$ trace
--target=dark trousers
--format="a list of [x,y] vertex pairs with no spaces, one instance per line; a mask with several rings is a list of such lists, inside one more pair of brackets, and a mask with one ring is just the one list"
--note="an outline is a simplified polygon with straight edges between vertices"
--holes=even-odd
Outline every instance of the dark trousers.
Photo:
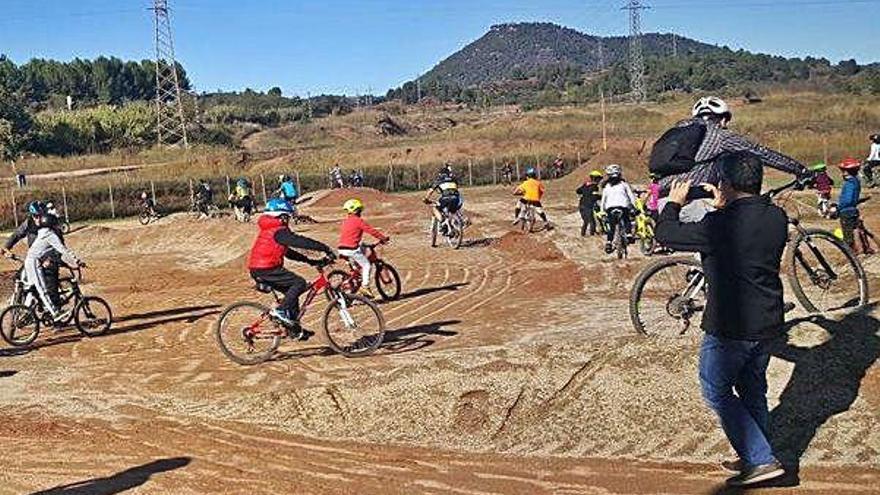
[[618,227],[621,219],[623,220],[623,226],[624,230],[621,234],[625,240],[631,228],[631,221],[628,209],[620,207],[612,207],[607,210],[607,223],[608,227],[607,236],[607,243],[613,243],[615,232]]
[[44,263],[42,269],[45,286],[48,295],[54,305],[60,309],[59,282],[59,261],[53,258],[49,258]]
[[839,218],[842,232],[843,232],[844,242],[851,248],[855,248],[854,230],[858,226],[859,214],[855,213],[856,214],[841,214]]
[[581,236],[586,236],[588,230],[591,236],[596,234],[596,222],[592,207],[588,205],[587,209],[581,207],[579,210],[582,219]]
[[308,286],[307,282],[301,277],[281,267],[278,268],[258,270],[251,270],[250,273],[253,279],[259,282],[265,283],[274,289],[285,294],[278,307],[287,311],[291,319],[297,319],[299,316],[299,297],[307,290]]

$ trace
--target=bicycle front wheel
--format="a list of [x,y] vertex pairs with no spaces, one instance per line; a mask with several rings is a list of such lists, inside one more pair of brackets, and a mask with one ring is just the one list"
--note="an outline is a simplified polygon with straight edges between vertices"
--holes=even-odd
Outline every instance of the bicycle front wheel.
[[86,336],[92,337],[104,334],[110,329],[112,322],[112,313],[109,304],[100,297],[89,296],[83,298],[76,306],[74,313],[74,322],[77,329]]
[[380,309],[375,303],[361,296],[353,296],[339,293],[328,306],[324,313],[323,320],[323,328],[329,344],[334,351],[348,357],[354,357],[372,354],[383,342],[385,331],[385,321]]
[[375,277],[377,289],[382,298],[387,301],[396,299],[400,297],[401,289],[401,282],[400,277],[396,269],[389,264],[382,262],[376,264],[376,270]]
[[806,229],[789,243],[786,264],[788,268],[788,279],[797,298],[806,311],[813,313],[822,313],[844,309],[854,309],[862,307],[868,303],[869,291],[867,277],[863,267],[854,254],[847,246],[830,232],[819,229]]
[[15,304],[8,307],[0,314],[0,333],[5,341],[11,345],[17,347],[29,345],[35,341],[39,334],[40,326],[40,322],[33,309],[27,306]]
[[286,332],[268,316],[269,309],[259,304],[248,302],[238,302],[225,309],[216,323],[215,332],[218,343],[222,352],[232,361],[244,365],[252,365],[261,363],[271,358],[279,346],[281,337]]
[[629,306],[631,321],[637,332],[646,335],[678,336],[684,334],[696,319],[697,313],[702,311],[705,303],[704,280],[700,263],[692,257],[676,257],[659,260],[648,265],[637,277],[630,294]]
[[150,221],[151,219],[149,213],[143,212],[139,215],[139,223],[142,225],[147,225]]

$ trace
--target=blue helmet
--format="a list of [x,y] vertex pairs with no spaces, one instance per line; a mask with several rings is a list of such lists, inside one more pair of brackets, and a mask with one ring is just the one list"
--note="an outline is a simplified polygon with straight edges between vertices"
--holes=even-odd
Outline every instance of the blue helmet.
[[239,178],[237,182],[237,185],[243,187],[247,187],[249,184],[248,180],[246,178],[242,177],[243,178]]
[[526,173],[525,173],[527,177],[534,178],[538,176],[534,167],[530,167],[526,169]]
[[45,205],[42,201],[36,200],[29,203],[27,207],[29,215],[34,216],[39,216],[44,214],[46,209]]
[[291,216],[295,211],[288,201],[280,198],[272,198],[267,202],[264,213],[268,215],[277,217],[285,215]]

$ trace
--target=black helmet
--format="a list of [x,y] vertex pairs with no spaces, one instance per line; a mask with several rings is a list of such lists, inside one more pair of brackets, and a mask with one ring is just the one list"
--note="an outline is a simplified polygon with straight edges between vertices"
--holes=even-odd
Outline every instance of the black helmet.
[[880,144],[880,134],[874,134],[870,136],[870,140],[875,143]]
[[27,207],[28,213],[31,217],[41,216],[45,214],[45,205],[42,201],[36,200],[29,203]]

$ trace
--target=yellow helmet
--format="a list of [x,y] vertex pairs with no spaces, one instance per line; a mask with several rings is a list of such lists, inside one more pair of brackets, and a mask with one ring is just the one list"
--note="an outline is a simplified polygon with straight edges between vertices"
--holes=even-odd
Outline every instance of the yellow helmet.
[[362,202],[358,199],[349,199],[343,204],[343,209],[349,213],[354,213],[358,211],[363,210],[364,206]]
[[592,170],[589,174],[590,177],[603,177],[604,174],[601,171],[597,170]]

